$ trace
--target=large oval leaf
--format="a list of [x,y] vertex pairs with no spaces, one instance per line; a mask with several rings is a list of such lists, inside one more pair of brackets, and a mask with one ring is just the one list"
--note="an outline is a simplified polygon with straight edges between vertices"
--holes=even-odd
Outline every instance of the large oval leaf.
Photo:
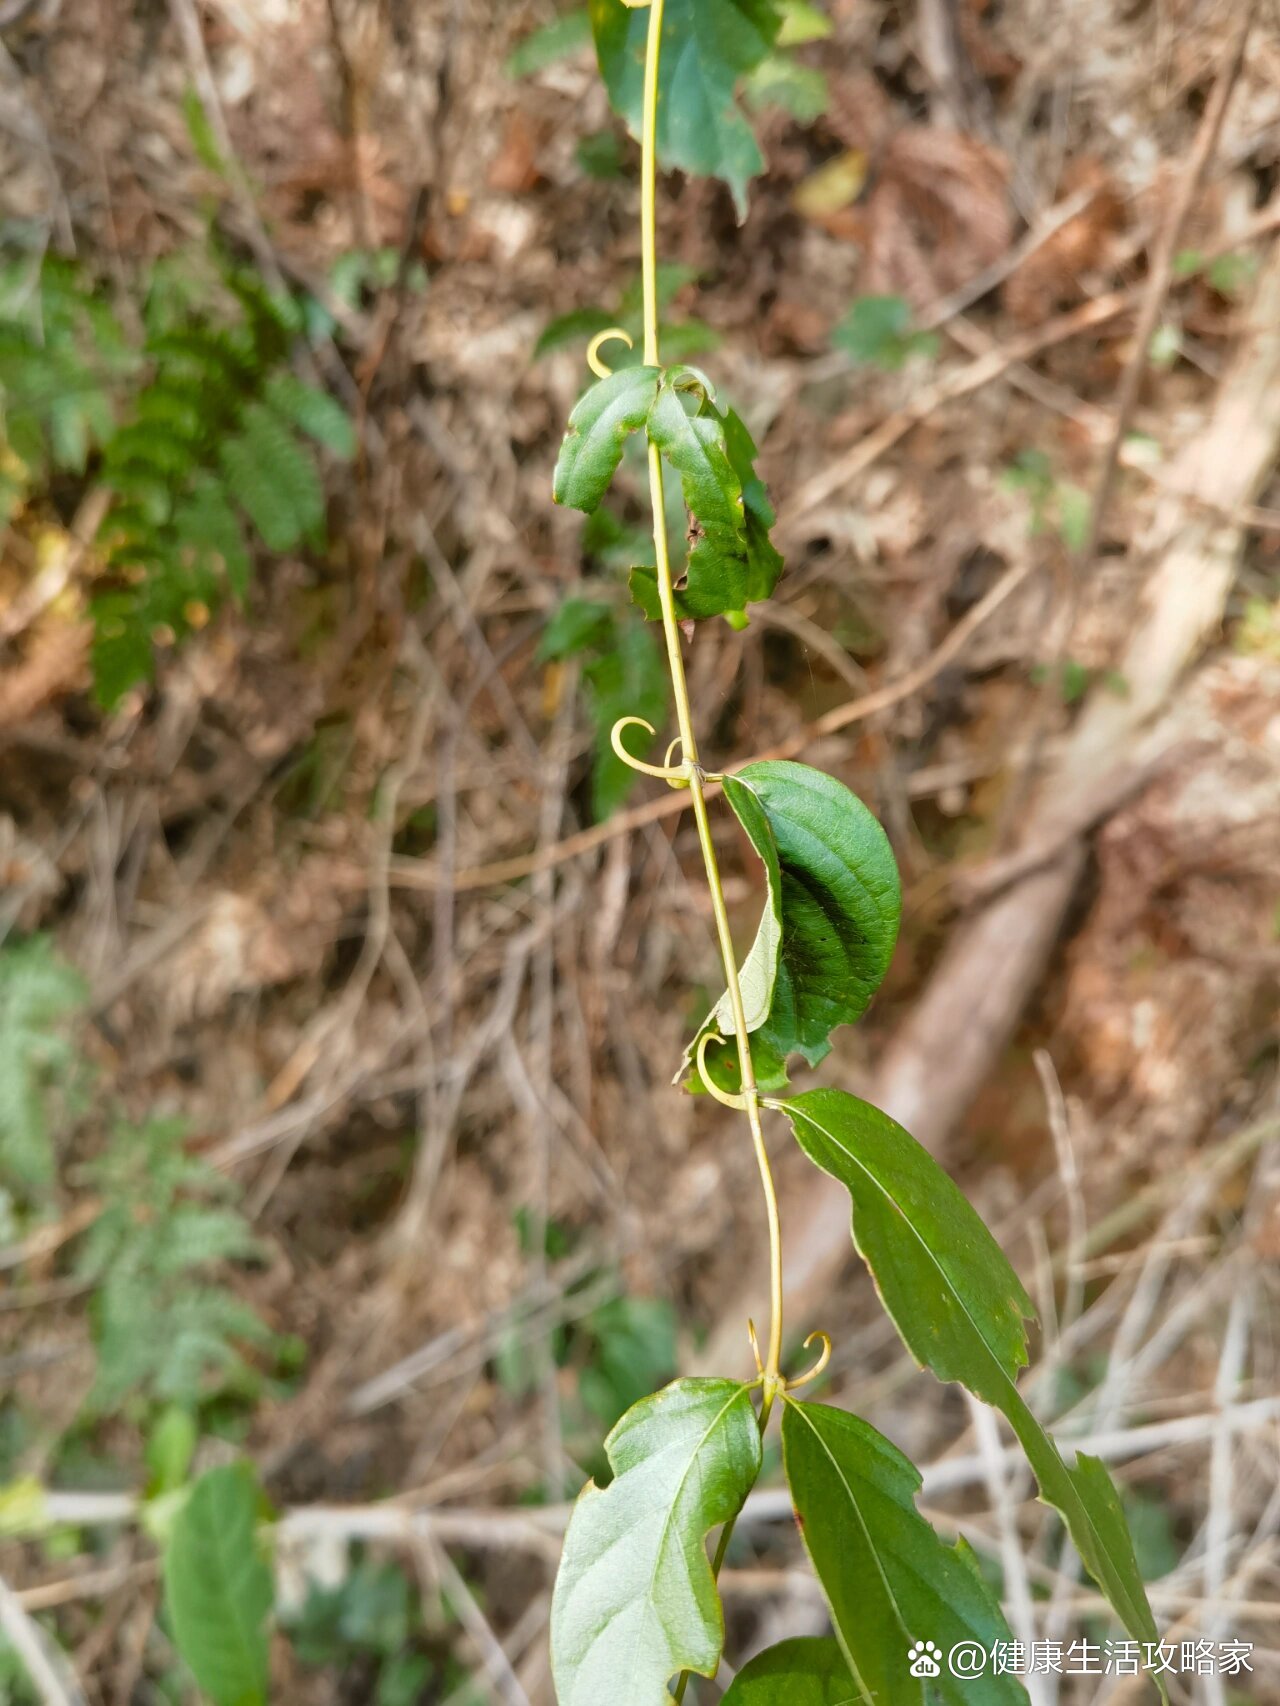
[[1070,1468],[1017,1391],[1016,1375],[1027,1359],[1025,1320],[1035,1314],[1028,1296],[994,1239],[957,1187],[920,1144],[880,1110],[842,1091],[823,1088],[775,1104],[790,1118],[798,1142],[810,1159],[849,1190],[853,1201],[853,1241],[871,1271],[887,1311],[915,1359],[944,1380],[957,1381],[1006,1415],[1039,1482],[1042,1498],[1061,1512],[1081,1557],[1134,1640],[1155,1642],[1157,1634],[1118,1494],[1103,1463],[1082,1455]]
[[667,1681],[682,1669],[712,1677],[718,1666],[724,1639],[723,1614],[704,1543],[711,1528],[735,1518],[759,1473],[762,1447],[748,1385],[717,1379],[682,1379],[630,1408],[604,1442],[615,1479],[603,1491],[590,1482],[576,1504],[570,1521],[551,1607],[551,1661],[559,1706],[668,1706]]
[[273,1600],[272,1574],[257,1548],[258,1487],[248,1465],[227,1465],[207,1471],[196,1483],[173,1524],[164,1561],[165,1597],[174,1640],[203,1693],[218,1706],[263,1706],[268,1693],[268,1618]]
[[554,501],[590,513],[598,507],[620,462],[627,437],[644,426],[657,392],[660,375],[658,368],[644,366],[621,369],[597,382],[581,397],[571,413],[552,481]]
[[795,1638],[765,1650],[740,1671],[725,1696],[721,1706],[872,1706],[866,1694],[856,1686],[838,1642],[830,1638]]
[[[740,218],[746,215],[746,184],[764,165],[755,139],[735,100],[735,83],[765,58],[778,34],[781,18],[769,0],[666,0],[660,69],[657,151],[664,166],[724,179],[732,190]],[[641,123],[648,9],[630,9],[620,0],[591,0],[590,10],[599,61],[613,105],[638,137]]]
[[[746,767],[726,782],[726,796],[765,865],[767,888],[766,915],[742,970],[755,988],[774,973],[766,1009],[757,999],[748,1018],[757,1083],[771,1090],[786,1084],[785,1059],[795,1051],[815,1065],[829,1052],[831,1031],[860,1018],[886,974],[896,942],[901,906],[899,874],[887,836],[869,809],[844,784],[808,766],[788,761],[766,761]],[[737,1087],[736,1050],[724,1049],[714,1058],[712,1070],[727,1088]],[[704,1027],[728,1038],[734,1035],[732,1015],[722,1000]]]
[[[870,1700],[902,1706],[923,1706],[924,1682],[910,1674],[913,1645],[930,1641],[945,1654],[961,1641],[975,1642],[985,1651],[1012,1639],[996,1598],[964,1551],[946,1545],[914,1507],[922,1478],[908,1459],[863,1420],[825,1405],[787,1402],[782,1423],[786,1472],[803,1538],[825,1592],[850,1670]],[[957,1680],[944,1668],[932,1689],[950,1706],[1026,1706],[1026,1691],[1011,1674]]]

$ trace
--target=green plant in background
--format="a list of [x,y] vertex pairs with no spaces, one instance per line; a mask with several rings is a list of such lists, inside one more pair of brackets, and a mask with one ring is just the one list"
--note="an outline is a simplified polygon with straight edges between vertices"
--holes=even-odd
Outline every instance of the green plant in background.
[[[118,1118],[98,1153],[83,1166],[83,1178],[100,1208],[76,1247],[72,1268],[90,1289],[90,1321],[98,1366],[86,1408],[88,1419],[114,1415],[129,1398],[192,1407],[224,1390],[250,1387],[255,1378],[240,1347],[272,1348],[277,1340],[258,1315],[220,1281],[222,1266],[258,1260],[263,1252],[237,1205],[231,1181],[187,1150],[182,1122],[154,1118],[139,1125]],[[53,1117],[69,1111],[68,1093],[91,1081],[91,1071],[71,1027],[88,999],[84,982],[45,936],[0,946],[0,1163],[6,1190],[18,1193],[25,1208],[48,1206],[59,1182]]]
[[47,1201],[56,1179],[56,1154],[50,1127],[49,1108],[58,1083],[69,1084],[78,1056],[67,1034],[67,1023],[82,1009],[88,993],[78,973],[59,956],[47,936],[36,937],[0,947],[0,1179],[11,1203],[16,1196],[26,1207]]
[[[649,718],[621,716],[610,737],[618,759],[691,794],[727,987],[685,1059],[694,1084],[745,1117],[759,1167],[768,1224],[771,1316],[755,1379],[680,1378],[624,1413],[604,1443],[613,1479],[584,1489],[571,1517],[553,1599],[550,1652],[560,1706],[658,1706],[719,1667],[725,1626],[715,1581],[738,1513],[761,1470],[763,1434],[780,1406],[784,1464],[805,1542],[831,1610],[833,1638],[783,1644],[746,1668],[725,1697],[734,1706],[794,1706],[810,1701],[924,1706],[927,1681],[911,1665],[926,1640],[943,1649],[967,1639],[985,1649],[1008,1636],[998,1601],[966,1547],[944,1544],[915,1508],[920,1476],[907,1459],[863,1420],[797,1395],[824,1368],[832,1346],[825,1332],[816,1366],[798,1378],[784,1373],[781,1226],[762,1120],[781,1114],[805,1155],[851,1193],[854,1241],[904,1342],[918,1364],[1002,1410],[1090,1572],[1134,1640],[1157,1639],[1118,1494],[1101,1461],[1083,1456],[1069,1466],[1017,1392],[1032,1305],[1000,1249],[964,1197],[921,1146],[882,1112],[844,1091],[821,1089],[781,1098],[792,1056],[821,1061],[833,1030],[861,1015],[886,973],[896,938],[901,899],[888,839],[865,806],[839,782],[799,763],[758,763],[728,777],[708,772],[700,758],[685,674],[681,625],[721,615],[740,625],[750,602],[770,596],[782,565],[768,538],[773,515],[755,473],[748,431],[699,369],[660,360],[655,210],[657,160],[727,177],[740,203],[760,157],[733,96],[738,81],[772,48],[783,20],[768,0],[714,0],[694,13],[692,0],[651,0],[648,9],[595,0],[591,13],[601,65],[615,103],[641,135],[642,364],[610,371],[599,353],[612,336],[631,342],[627,328],[597,330],[587,357],[598,379],[574,408],[555,472],[554,498],[590,513],[598,508],[633,433],[645,442],[654,530],[654,569],[632,574],[632,592],[645,614],[661,622],[679,733],[659,766],[634,758],[624,742],[635,726],[654,736]],[[756,938],[739,968],[729,926],[706,794],[716,781],[763,864],[768,895]],[[947,1705],[1013,1706],[1027,1697],[1013,1675],[959,1681],[944,1672],[928,1686]],[[690,554],[679,586],[672,572],[664,495],[668,469],[677,476],[689,520]],[[711,1530],[720,1530],[713,1560],[705,1549]]]
[[142,309],[143,337],[129,339],[123,320],[89,281],[63,260],[21,261],[0,273],[0,512],[5,518],[59,473],[82,475],[97,455],[96,477],[111,499],[99,536],[105,571],[93,601],[95,690],[108,708],[153,673],[155,651],[202,627],[219,603],[246,596],[254,542],[277,554],[324,541],[325,503],[315,445],[345,459],[355,450],[353,424],[329,393],[298,380],[289,364],[307,322],[303,303],[267,291],[255,274],[214,256],[212,265],[157,265]]
[[648,722],[661,716],[665,703],[665,675],[661,653],[644,623],[608,602],[572,597],[561,604],[544,631],[537,654],[544,661],[561,661],[575,657],[581,659],[587,706],[593,726],[592,806],[595,819],[602,820],[624,803],[636,779],[635,771],[615,753],[610,739],[614,725],[629,710],[635,710]]
[[[623,350],[614,364],[619,367],[640,365],[641,353],[633,341],[642,336],[643,293],[642,282],[638,277],[626,288],[613,311],[585,306],[551,320],[540,335],[533,352],[535,360],[565,346],[574,346],[606,329],[621,326],[632,337],[633,347]],[[661,333],[669,351],[684,359],[719,348],[721,337],[703,321],[693,318],[662,322]],[[656,293],[660,313],[665,311],[684,287],[698,279],[697,269],[673,263],[658,267]]]
[[939,339],[935,333],[913,329],[911,308],[904,298],[893,296],[863,296],[854,301],[832,334],[832,342],[847,354],[856,365],[874,366],[886,371],[898,371],[913,358],[928,358],[937,353]]
[[1090,501],[1088,495],[1078,484],[1056,477],[1051,459],[1041,450],[1027,449],[1020,453],[1001,476],[1000,483],[1004,490],[1025,495],[1030,505],[1030,531],[1034,536],[1050,529],[1056,532],[1070,551],[1079,550],[1086,536]]
[[371,1670],[375,1677],[370,1698],[373,1706],[418,1706],[429,1684],[438,1677],[431,1659],[414,1645],[422,1622],[419,1588],[400,1567],[390,1562],[361,1559],[341,1583],[331,1588],[312,1585],[302,1609],[284,1625],[298,1659],[306,1666],[332,1667],[349,1674],[357,1687]]
[[251,1378],[240,1345],[270,1346],[274,1337],[256,1312],[217,1280],[218,1265],[261,1257],[260,1247],[243,1215],[232,1205],[230,1182],[186,1149],[183,1123],[155,1118],[137,1126],[121,1122],[101,1156],[86,1168],[87,1183],[103,1197],[103,1211],[83,1238],[75,1270],[96,1287],[91,1310],[98,1366],[89,1406],[95,1413],[111,1413],[134,1392],[165,1402],[193,1405],[218,1390]]

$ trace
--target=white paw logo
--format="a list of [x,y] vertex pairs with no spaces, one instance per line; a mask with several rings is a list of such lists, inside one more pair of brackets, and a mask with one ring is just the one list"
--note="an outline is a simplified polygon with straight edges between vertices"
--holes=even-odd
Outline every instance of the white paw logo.
[[916,1641],[909,1650],[908,1657],[910,1662],[909,1673],[913,1678],[936,1678],[941,1674],[939,1661],[941,1657],[941,1651],[933,1641]]

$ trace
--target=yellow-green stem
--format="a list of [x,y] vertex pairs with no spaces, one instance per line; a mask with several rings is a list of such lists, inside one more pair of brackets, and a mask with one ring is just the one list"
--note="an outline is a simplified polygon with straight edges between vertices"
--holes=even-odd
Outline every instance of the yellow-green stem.
[[[734,1024],[743,1093],[766,1204],[769,1231],[771,1311],[764,1370],[761,1427],[767,1422],[777,1387],[783,1332],[781,1238],[777,1197],[762,1130],[759,1101],[735,953],[708,814],[687,687],[666,530],[663,471],[659,450],[650,442],[648,461],[659,600],[683,759],[691,767],[690,788]],[[656,134],[659,96],[659,67],[665,0],[650,0],[646,53],[643,114],[641,196],[644,356],[647,366],[660,366],[657,293],[656,198]]]
[[[736,958],[706,802],[684,666],[666,529],[663,469],[659,450],[650,442],[648,463],[659,602],[683,759],[690,767],[689,785],[733,1019],[743,1094],[766,1205],[769,1237],[771,1310],[758,1426],[764,1434],[778,1388],[783,1328],[781,1233],[776,1191],[762,1131],[760,1108]],[[656,138],[661,40],[665,0],[650,0],[644,84],[641,190],[644,360],[648,366],[660,366],[657,291],[656,195]],[[732,1521],[723,1528],[712,1565],[717,1578],[733,1531]],[[675,1692],[676,1703],[683,1702],[690,1675],[683,1673]]]

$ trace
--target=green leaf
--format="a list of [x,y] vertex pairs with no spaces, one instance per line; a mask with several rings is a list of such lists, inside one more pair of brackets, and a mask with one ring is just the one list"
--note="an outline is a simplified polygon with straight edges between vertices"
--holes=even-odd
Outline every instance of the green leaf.
[[[617,620],[612,631],[612,643],[583,671],[594,729],[592,795],[594,820],[604,821],[623,805],[638,779],[638,773],[619,758],[611,745],[611,729],[622,716],[635,715],[658,727],[666,711],[667,677],[662,650],[652,632],[637,618]],[[645,758],[653,739],[633,727],[627,731],[628,750],[638,757]]]
[[742,489],[747,547],[749,601],[763,600],[771,595],[782,573],[783,560],[772,544],[768,534],[776,518],[764,484],[756,477],[754,465],[757,448],[745,424],[733,409],[726,409],[723,414],[726,447],[730,463]]
[[781,1643],[761,1653],[740,1671],[723,1699],[722,1706],[863,1706],[866,1698],[857,1688],[838,1643],[832,1638],[795,1638]]
[[584,1332],[593,1342],[589,1362],[579,1375],[579,1394],[585,1406],[607,1428],[611,1428],[626,1411],[658,1385],[669,1380],[677,1366],[676,1314],[667,1299],[622,1296],[602,1304],[583,1323]]
[[248,1465],[229,1465],[210,1470],[198,1480],[173,1526],[164,1562],[165,1595],[175,1643],[203,1692],[218,1706],[265,1706],[268,1680],[268,1621],[273,1595],[271,1572],[258,1550],[257,1533],[259,1494],[255,1477]]
[[[669,369],[648,418],[648,435],[680,477],[684,502],[691,519],[689,556],[676,593],[676,610],[683,620],[744,613],[748,603],[770,596],[781,570],[781,560],[767,538],[773,512],[753,469],[754,444],[735,414],[731,435],[729,420],[704,398],[695,414],[686,411],[684,393],[707,384],[694,368]],[[629,579],[632,595],[651,621],[661,619],[655,569],[636,568]],[[751,491],[749,507],[743,477]]]
[[893,296],[864,296],[854,302],[832,335],[832,342],[847,353],[856,364],[876,366],[886,371],[897,371],[913,356],[935,354],[938,344],[936,334],[911,330],[911,307],[904,298]]
[[608,181],[622,177],[624,161],[623,146],[618,133],[610,126],[580,138],[575,147],[575,156],[580,167],[587,176],[600,181]]
[[748,75],[744,87],[747,103],[757,112],[772,106],[780,108],[801,124],[812,124],[828,110],[829,89],[826,77],[820,70],[801,64],[787,53],[772,53]]
[[568,312],[553,319],[543,330],[534,346],[533,358],[538,359],[559,348],[587,342],[598,333],[615,324],[616,317],[604,310],[592,307],[582,307]]
[[[914,1507],[922,1478],[907,1458],[865,1422],[836,1408],[787,1401],[782,1424],[785,1468],[803,1538],[829,1603],[837,1634],[863,1696],[869,1701],[891,1700],[898,1706],[925,1702],[924,1683],[909,1674],[909,1652],[915,1641],[932,1641],[945,1652],[962,1641],[975,1642],[986,1651],[1011,1637],[996,1598],[962,1551],[945,1544]],[[1014,1676],[988,1675],[959,1681],[944,1669],[933,1689],[950,1706],[1026,1706],[1026,1692]]]
[[[726,796],[766,867],[767,901],[760,928],[742,969],[752,996],[746,1017],[759,1084],[769,1090],[786,1084],[786,1056],[798,1051],[813,1066],[829,1052],[831,1031],[862,1016],[888,970],[897,936],[902,901],[896,863],[885,833],[868,808],[842,783],[808,766],[788,761],[767,761],[746,767],[726,784]],[[737,1078],[736,1048],[707,1057],[719,1081],[732,1089]],[[729,1039],[735,1033],[726,995],[703,1027]]]
[[[657,144],[662,166],[723,179],[732,192],[740,219],[745,217],[747,184],[763,167],[763,160],[750,128],[735,101],[735,85],[767,56],[778,34],[781,20],[770,0],[667,0],[661,52]],[[590,13],[599,61],[612,104],[637,137],[642,125],[643,77],[649,10],[629,8],[619,0],[591,0]]]
[[704,1545],[710,1529],[735,1517],[758,1475],[761,1461],[760,1437],[747,1385],[720,1379],[682,1379],[634,1406],[609,1434],[604,1446],[616,1478],[604,1490],[589,1482],[573,1509],[554,1593],[551,1614],[551,1654],[558,1706],[668,1706],[667,1682],[682,1669],[711,1677],[718,1666],[724,1639],[723,1614]]
[[657,393],[661,375],[657,368],[644,366],[620,370],[595,383],[578,402],[571,414],[554,473],[553,500],[590,513],[597,508],[620,462],[626,438],[644,426]]
[[826,14],[808,0],[777,0],[782,16],[782,22],[777,41],[778,47],[793,47],[828,37],[832,30],[832,24]]
[[579,654],[595,645],[607,644],[611,633],[614,615],[612,606],[599,600],[571,597],[562,601],[545,627],[537,651],[538,661],[561,660]]
[[78,972],[58,955],[50,938],[42,935],[0,949],[0,1173],[10,1185],[37,1196],[54,1183],[55,1163],[47,1106],[53,1084],[67,1076],[76,1057],[64,1033],[65,1025],[85,1003],[88,991]]
[[507,75],[513,78],[525,77],[576,53],[591,41],[590,19],[586,8],[574,8],[547,24],[535,29],[523,38],[508,55],[504,65]]
[[1042,1498],[1061,1513],[1085,1565],[1134,1639],[1155,1642],[1157,1634],[1117,1493],[1103,1464],[1082,1454],[1070,1468],[1017,1391],[1016,1376],[1027,1360],[1025,1321],[1034,1313],[1028,1296],[991,1234],[955,1185],[921,1145],[884,1113],[846,1092],[822,1088],[777,1104],[790,1120],[801,1148],[821,1169],[847,1187],[853,1200],[853,1240],[874,1278],[885,1307],[915,1360],[945,1381],[957,1381],[1005,1414],[1039,1482]]
[[[639,774],[619,759],[611,744],[611,731],[621,716],[639,716],[657,727],[666,710],[667,680],[661,647],[645,625],[629,612],[620,615],[613,606],[601,601],[574,597],[565,600],[554,613],[543,634],[537,653],[540,660],[587,656],[583,672],[584,695],[593,725],[593,808],[596,821],[603,821],[623,804]],[[628,731],[629,750],[643,759],[653,739],[634,729]]]
[[343,460],[350,459],[356,452],[356,435],[352,421],[340,404],[327,392],[301,382],[291,373],[283,371],[270,376],[263,387],[266,400],[288,421]]
[[198,1440],[198,1426],[190,1409],[174,1404],[160,1412],[151,1429],[144,1448],[144,1455],[149,1473],[148,1496],[153,1497],[174,1492],[185,1483]]
[[[718,615],[744,619],[747,606],[771,596],[784,565],[768,536],[775,517],[763,484],[754,473],[756,447],[743,421],[731,408],[722,413],[706,399],[695,416],[686,414],[680,395],[707,384],[697,370],[676,368],[664,375],[664,387],[649,417],[649,434],[680,475],[683,500],[693,520],[692,549],[675,591],[676,614],[683,620],[699,620]],[[633,568],[629,582],[632,597],[651,621],[661,620],[656,571],[651,565]]]

